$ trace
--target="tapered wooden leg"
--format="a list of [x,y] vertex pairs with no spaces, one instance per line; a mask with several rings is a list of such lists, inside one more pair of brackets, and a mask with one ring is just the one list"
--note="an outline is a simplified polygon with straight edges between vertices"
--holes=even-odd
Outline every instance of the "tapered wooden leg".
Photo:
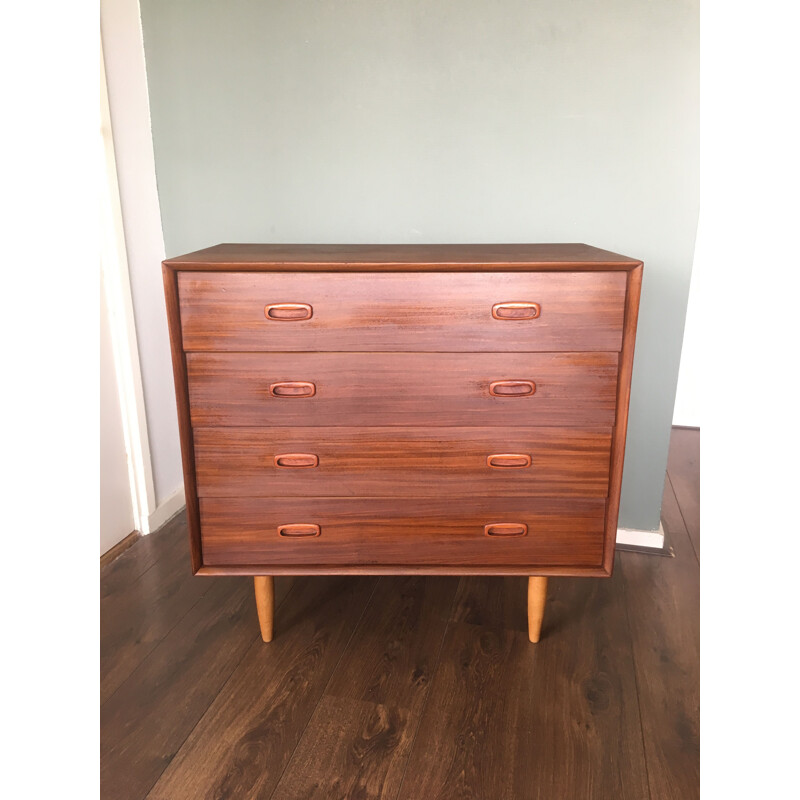
[[540,636],[542,623],[546,602],[547,584],[548,580],[547,577],[529,577],[528,586],[528,622],[529,638],[532,643],[538,643]]
[[272,576],[255,576],[254,578],[256,603],[262,638],[264,642],[270,642],[273,638],[274,608],[274,580]]

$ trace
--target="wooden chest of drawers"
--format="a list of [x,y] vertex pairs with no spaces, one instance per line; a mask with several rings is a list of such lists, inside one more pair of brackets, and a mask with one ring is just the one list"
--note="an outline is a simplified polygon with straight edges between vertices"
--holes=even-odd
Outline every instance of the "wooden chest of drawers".
[[264,639],[272,637],[272,576],[277,574],[398,573],[529,575],[530,639],[538,641],[547,575],[610,576],[613,562],[642,262],[584,245],[230,245],[214,247],[164,262],[163,267],[176,388],[193,568],[197,573],[254,575]]

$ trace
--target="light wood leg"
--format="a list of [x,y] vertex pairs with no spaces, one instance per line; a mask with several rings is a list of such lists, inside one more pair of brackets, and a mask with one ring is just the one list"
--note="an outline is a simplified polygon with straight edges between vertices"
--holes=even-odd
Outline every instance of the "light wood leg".
[[529,577],[528,586],[528,624],[529,638],[532,643],[537,643],[540,637],[542,622],[546,603],[547,585],[548,580],[547,577]]
[[254,578],[256,603],[262,638],[264,642],[270,642],[273,638],[274,608],[274,578],[271,576],[255,576]]

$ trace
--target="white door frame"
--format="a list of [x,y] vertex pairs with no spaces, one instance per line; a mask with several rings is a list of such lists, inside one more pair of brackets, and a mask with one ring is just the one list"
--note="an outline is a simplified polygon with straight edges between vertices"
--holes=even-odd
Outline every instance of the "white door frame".
[[145,535],[151,531],[150,519],[156,508],[154,484],[132,299],[112,133],[102,42],[100,48],[101,86],[101,130],[104,160],[101,176],[101,266],[109,314],[115,367],[120,399],[132,500],[136,530]]

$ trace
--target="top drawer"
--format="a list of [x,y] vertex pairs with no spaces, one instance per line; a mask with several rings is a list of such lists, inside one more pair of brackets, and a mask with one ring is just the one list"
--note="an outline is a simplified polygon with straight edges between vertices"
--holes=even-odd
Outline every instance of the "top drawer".
[[441,352],[504,351],[617,351],[621,349],[626,283],[625,272],[439,273],[338,273],[180,272],[178,278],[183,348],[188,351],[385,351],[400,350]]

